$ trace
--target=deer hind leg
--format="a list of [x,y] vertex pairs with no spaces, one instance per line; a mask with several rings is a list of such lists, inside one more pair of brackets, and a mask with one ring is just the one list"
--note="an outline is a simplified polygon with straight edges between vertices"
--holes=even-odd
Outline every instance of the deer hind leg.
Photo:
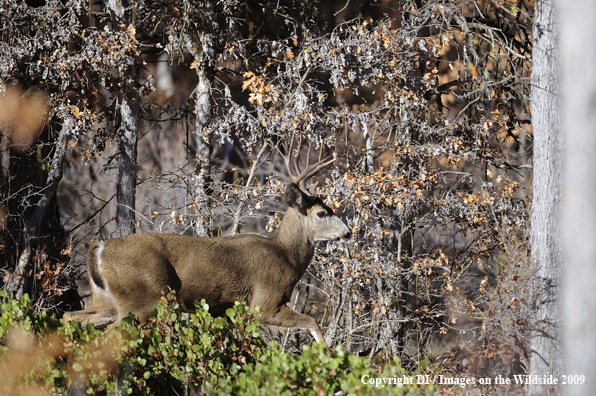
[[91,307],[80,311],[66,312],[63,316],[64,321],[75,321],[83,325],[91,323],[96,327],[104,327],[116,321],[117,317],[117,312],[114,300],[109,292],[96,286],[92,282],[92,302]]
[[275,313],[271,314],[265,311],[263,317],[259,319],[261,323],[271,325],[288,328],[305,329],[309,330],[309,331],[316,341],[327,345],[320,328],[315,319],[309,316],[295,312],[288,307],[284,305]]
[[160,301],[161,294],[158,296],[152,296],[156,298],[149,299],[145,302],[129,301],[119,301],[117,311],[117,319],[114,325],[120,325],[121,321],[132,312],[137,319],[138,319],[140,323],[145,323],[149,321],[150,315],[153,310],[155,305]]
[[66,312],[62,318],[66,321],[75,321],[85,326],[88,323],[92,323],[94,327],[99,328],[104,327],[112,323],[116,320],[117,316],[115,310],[111,311],[95,311],[91,309],[87,310],[70,312]]
[[114,292],[115,305],[117,308],[117,319],[115,325],[119,325],[123,319],[131,313],[142,323],[148,322],[155,305],[159,303],[163,295],[162,290],[168,291],[171,287],[165,276],[157,273],[155,281],[141,282],[137,283],[134,288],[121,288]]

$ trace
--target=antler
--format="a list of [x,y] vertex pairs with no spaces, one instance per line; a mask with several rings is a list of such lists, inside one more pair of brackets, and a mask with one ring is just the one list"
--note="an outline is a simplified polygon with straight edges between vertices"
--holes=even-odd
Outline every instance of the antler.
[[302,139],[298,138],[298,146],[294,155],[292,151],[294,139],[292,136],[288,149],[287,147],[286,155],[280,154],[284,160],[286,168],[291,179],[302,191],[308,194],[308,192],[305,187],[305,181],[309,178],[334,162],[335,158],[328,157],[324,159],[321,159],[322,151],[322,147],[319,156],[319,160],[311,165],[310,162],[310,143],[307,150],[306,167],[304,170],[300,171],[299,160],[302,147]]

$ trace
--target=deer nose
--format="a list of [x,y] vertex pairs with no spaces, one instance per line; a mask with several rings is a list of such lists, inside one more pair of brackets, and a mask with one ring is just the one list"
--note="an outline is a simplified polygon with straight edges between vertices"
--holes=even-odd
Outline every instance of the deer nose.
[[352,235],[352,232],[348,230],[344,235],[345,240],[346,239],[350,239]]

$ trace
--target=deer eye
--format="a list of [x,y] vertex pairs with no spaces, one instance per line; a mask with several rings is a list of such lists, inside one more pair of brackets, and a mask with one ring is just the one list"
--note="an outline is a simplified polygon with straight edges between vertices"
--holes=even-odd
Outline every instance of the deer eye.
[[321,212],[317,212],[316,215],[320,218],[324,218],[326,216],[326,212],[324,211],[319,211]]

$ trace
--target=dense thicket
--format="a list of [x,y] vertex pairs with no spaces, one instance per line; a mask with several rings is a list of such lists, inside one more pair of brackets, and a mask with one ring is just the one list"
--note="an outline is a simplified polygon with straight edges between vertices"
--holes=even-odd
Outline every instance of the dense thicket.
[[[333,169],[318,178],[316,193],[345,219],[354,233],[352,244],[321,243],[311,268],[295,292],[294,307],[317,318],[332,346],[343,345],[348,351],[385,361],[399,355],[405,364],[449,351],[449,368],[479,373],[497,367],[516,372],[536,297],[527,246],[530,127],[528,100],[531,51],[532,7],[527,1],[418,1],[343,3],[256,1],[193,2],[184,0],[119,2],[48,1],[38,9],[10,1],[0,2],[0,82],[3,92],[12,92],[14,83],[26,92],[18,103],[38,89],[45,93],[47,113],[34,114],[47,120],[36,142],[14,147],[20,116],[4,126],[2,197],[6,215],[2,263],[7,289],[30,293],[38,310],[65,310],[64,293],[83,272],[85,244],[94,239],[117,235],[115,194],[119,179],[116,165],[124,159],[118,143],[127,129],[122,110],[135,94],[140,98],[135,219],[137,231],[170,232],[217,236],[240,232],[273,233],[284,212],[280,198],[287,175],[278,152],[290,138],[299,137],[309,143],[314,156],[320,153],[336,157]],[[286,333],[269,334],[289,350],[297,349],[306,338]],[[45,204],[45,216],[34,215]]]

